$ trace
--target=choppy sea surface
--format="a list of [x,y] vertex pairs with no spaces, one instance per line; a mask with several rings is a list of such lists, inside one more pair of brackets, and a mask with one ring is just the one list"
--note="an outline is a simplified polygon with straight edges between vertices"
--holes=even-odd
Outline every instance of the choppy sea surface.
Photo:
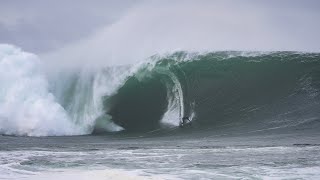
[[197,134],[192,138],[189,131],[188,135],[184,133],[172,136],[159,137],[135,135],[125,137],[87,136],[63,137],[18,137],[4,136],[0,137],[1,148],[0,153],[0,179],[318,179],[320,175],[320,149],[319,134],[302,135],[292,134],[266,134],[262,136],[256,134],[231,136],[227,135],[210,137]]

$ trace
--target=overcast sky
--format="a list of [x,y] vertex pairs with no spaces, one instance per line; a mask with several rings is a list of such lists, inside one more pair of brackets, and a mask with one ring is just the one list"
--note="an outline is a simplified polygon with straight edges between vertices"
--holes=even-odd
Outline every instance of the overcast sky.
[[137,0],[53,0],[0,0],[0,42],[14,44],[32,52],[39,52],[48,51],[90,35],[103,26],[108,25],[122,16],[132,5],[137,3]]
[[[83,57],[84,61],[89,58],[102,59],[125,59],[133,55],[143,56],[175,50],[287,50],[310,51],[320,51],[320,1],[316,0],[201,0],[194,1],[190,0],[160,0],[156,1],[128,0],[57,0],[53,1],[45,0],[0,0],[0,43],[7,43],[17,45],[25,50],[40,54],[48,54],[56,58],[61,56],[76,59]],[[85,55],[80,53],[86,51]]]

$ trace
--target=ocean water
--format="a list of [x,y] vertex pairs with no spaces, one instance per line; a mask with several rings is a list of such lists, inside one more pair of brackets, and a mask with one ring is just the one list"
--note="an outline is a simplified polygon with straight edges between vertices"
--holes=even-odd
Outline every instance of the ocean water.
[[[0,45],[0,179],[232,179],[320,179],[320,144],[319,140],[320,120],[320,53],[284,52],[248,52],[230,51],[201,53],[191,52],[177,52],[165,55],[155,55],[140,63],[112,67],[63,69],[47,72],[45,65],[37,56],[10,45]],[[192,125],[178,127],[183,116],[189,116]]]
[[276,134],[268,133],[262,136],[254,134],[249,135],[221,136],[209,137],[196,134],[194,139],[189,131],[188,134],[160,137],[138,136],[123,137],[95,136],[55,137],[11,137],[5,136],[1,137],[0,169],[1,173],[0,179],[130,179],[319,179],[320,154],[319,134],[308,135],[294,134]]

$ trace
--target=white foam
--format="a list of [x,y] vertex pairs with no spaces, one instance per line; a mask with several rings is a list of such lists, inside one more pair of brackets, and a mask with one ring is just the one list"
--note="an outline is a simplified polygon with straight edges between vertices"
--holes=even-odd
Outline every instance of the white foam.
[[113,180],[124,180],[122,179],[130,180],[134,180],[138,179],[145,180],[152,180],[173,179],[177,179],[179,178],[171,177],[168,175],[156,175],[154,174],[150,175],[138,170],[133,170],[111,169],[107,169],[105,170],[66,170],[68,171],[63,170],[59,172],[59,171],[46,172],[40,173],[38,175],[22,177],[21,179],[27,179],[38,180],[42,179],[53,180],[57,179],[66,180],[74,179],[81,180],[85,180],[89,179],[96,180],[106,180],[104,179]]
[[34,54],[23,52],[18,48],[11,45],[0,44],[0,127],[0,134],[37,136],[60,135],[70,135],[83,134],[72,121],[62,106],[56,102],[55,97],[48,91],[48,82],[41,68],[41,61]]

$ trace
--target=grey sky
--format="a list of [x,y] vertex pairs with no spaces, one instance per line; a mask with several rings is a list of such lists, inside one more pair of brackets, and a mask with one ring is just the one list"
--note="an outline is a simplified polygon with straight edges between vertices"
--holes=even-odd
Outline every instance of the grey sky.
[[0,43],[8,43],[17,45],[29,51],[38,53],[39,52],[49,51],[65,44],[90,35],[99,28],[107,25],[120,18],[123,13],[134,4],[136,4],[138,0],[107,0],[109,1],[101,0],[25,0],[0,0]]
[[65,58],[86,61],[96,59],[114,61],[134,56],[141,57],[148,55],[182,49],[199,50],[287,50],[310,51],[320,51],[320,1],[316,0],[211,0],[194,1],[190,0],[177,0],[173,1],[165,0],[152,1],[126,0],[113,0],[109,1],[97,0],[76,0],[62,1],[30,0],[26,1],[14,0],[1,0],[0,5],[0,43],[14,44],[34,53],[47,54],[55,59]]

